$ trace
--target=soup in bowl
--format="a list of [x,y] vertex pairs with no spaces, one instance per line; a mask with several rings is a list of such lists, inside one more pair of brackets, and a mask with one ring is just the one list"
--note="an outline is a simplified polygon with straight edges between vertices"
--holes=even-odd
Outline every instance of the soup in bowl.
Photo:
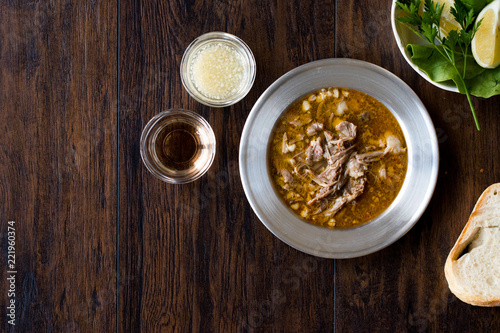
[[[262,223],[276,236],[287,244],[303,252],[326,258],[352,258],[378,251],[399,239],[419,220],[431,199],[437,179],[439,154],[435,129],[425,107],[417,96],[403,81],[383,68],[367,62],[345,58],[320,60],[297,67],[276,80],[258,99],[247,118],[240,141],[239,159],[240,175],[245,194],[252,209]],[[374,213],[359,209],[364,203],[378,207]],[[378,102],[385,108],[381,116],[374,110]],[[355,217],[354,212],[365,211],[366,218]],[[358,171],[351,169],[357,162]],[[380,194],[375,194],[380,183]],[[394,158],[399,161],[393,165]]]
[[403,133],[396,119],[388,109],[380,102],[366,93],[351,89],[330,87],[321,89],[303,97],[294,103],[281,115],[274,128],[268,152],[271,176],[276,189],[284,203],[298,215],[313,224],[331,228],[345,228],[357,226],[372,220],[383,212],[393,202],[402,186],[407,168],[407,150]]

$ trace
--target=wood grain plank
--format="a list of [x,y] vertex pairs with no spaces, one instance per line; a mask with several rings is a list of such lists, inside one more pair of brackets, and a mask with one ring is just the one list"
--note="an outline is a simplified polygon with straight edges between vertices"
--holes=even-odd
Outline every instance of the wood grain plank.
[[[116,328],[116,247],[117,115],[117,65],[117,24],[116,1],[102,2],[41,1],[34,2],[0,1],[0,122],[3,129],[0,134],[0,229],[2,233],[0,266],[2,271],[0,306],[1,328],[2,332],[111,331]],[[7,324],[6,310],[8,299],[6,295],[7,223],[8,219],[16,221],[16,326]]]
[[[290,69],[312,60],[334,56],[334,1],[303,2],[299,1],[205,1],[145,2],[128,0],[121,3],[120,112],[120,276],[120,300],[119,319],[120,331],[204,331],[227,332],[246,330],[255,331],[333,331],[333,261],[316,258],[301,253],[280,242],[259,222],[245,199],[238,172],[238,154],[239,138],[249,111],[260,94],[275,80]],[[164,109],[180,107],[190,109],[201,114],[213,127],[218,144],[215,161],[206,175],[193,183],[182,185],[169,185],[154,179],[141,164],[139,153],[139,133],[150,118]],[[253,50],[257,63],[257,77],[254,87],[242,102],[224,109],[212,109],[195,102],[182,87],[178,70],[184,50],[193,39],[203,33],[216,30],[232,33],[242,38]]]
[[403,79],[420,97],[428,109],[435,126],[438,137],[440,153],[440,168],[436,190],[429,206],[420,220],[402,239],[382,251],[362,258],[338,261],[336,275],[336,320],[335,327],[338,332],[393,332],[496,331],[500,330],[500,321],[497,308],[477,308],[463,303],[450,293],[444,275],[444,265],[447,255],[461,231],[480,193],[490,184],[498,181],[500,152],[493,136],[500,131],[500,121],[498,113],[499,98],[495,97],[488,100],[474,98],[473,102],[477,109],[482,127],[480,132],[476,131],[465,96],[440,90],[416,74],[400,55],[393,37],[389,20],[391,1],[360,2],[351,0],[339,2],[338,56],[356,58],[377,64],[391,71]]

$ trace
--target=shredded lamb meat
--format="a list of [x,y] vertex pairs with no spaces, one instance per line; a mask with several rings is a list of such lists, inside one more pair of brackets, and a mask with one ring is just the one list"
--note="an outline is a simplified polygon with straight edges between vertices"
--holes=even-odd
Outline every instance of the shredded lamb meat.
[[[313,138],[305,150],[296,154],[290,159],[291,171],[284,169],[280,170],[286,184],[293,183],[293,174],[303,179],[307,176],[314,185],[314,194],[306,204],[310,206],[320,205],[315,208],[314,214],[321,214],[331,217],[335,215],[340,209],[360,196],[364,191],[367,179],[365,174],[368,164],[379,160],[388,153],[396,154],[405,151],[397,137],[393,136],[386,136],[385,149],[371,151],[361,154],[356,153],[356,126],[348,121],[342,121],[335,128],[337,134],[324,129],[323,124],[315,122],[307,127],[306,134]],[[290,151],[286,133],[283,137],[283,145],[282,150],[284,154]]]
[[362,92],[346,88],[329,87],[315,91],[291,104],[276,123],[273,136],[269,146],[270,175],[278,193],[287,205],[299,216],[308,222],[330,228],[344,228],[366,223],[383,212],[393,202],[402,186],[408,165],[408,156],[405,138],[397,120],[381,102]]

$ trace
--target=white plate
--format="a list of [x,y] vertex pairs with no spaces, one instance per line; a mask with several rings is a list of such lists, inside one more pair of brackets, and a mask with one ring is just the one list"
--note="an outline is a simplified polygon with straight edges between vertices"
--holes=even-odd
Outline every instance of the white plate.
[[420,38],[403,24],[396,19],[405,12],[396,6],[396,1],[393,1],[391,11],[391,19],[392,29],[399,49],[404,58],[409,65],[421,76],[426,80],[435,86],[445,90],[459,93],[457,86],[453,82],[447,83],[441,83],[435,82],[430,79],[427,74],[418,68],[411,60],[411,56],[410,52],[406,49],[406,45],[411,44],[418,44],[422,45],[429,44]]
[[[325,59],[303,65],[285,74],[271,85],[256,102],[246,122],[241,138],[239,157],[241,179],[246,196],[255,213],[266,227],[282,241],[299,250],[317,256],[331,258],[349,258],[365,255],[384,248],[402,237],[421,217],[430,200],[436,184],[438,169],[438,148],[435,130],[426,109],[415,93],[400,79],[386,70],[373,64],[357,60],[347,59]],[[337,87],[355,89],[366,93],[381,101],[395,116],[403,129],[408,149],[408,170],[401,191],[391,206],[383,213],[372,221],[358,227],[347,229],[328,229],[307,223],[292,212],[279,198],[271,182],[267,156],[269,142],[275,122],[291,103],[307,94],[325,87]]]

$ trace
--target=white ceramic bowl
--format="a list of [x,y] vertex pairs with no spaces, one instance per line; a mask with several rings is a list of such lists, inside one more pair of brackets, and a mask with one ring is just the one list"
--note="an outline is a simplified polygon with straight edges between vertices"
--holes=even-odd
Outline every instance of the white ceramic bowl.
[[[248,117],[241,137],[239,157],[241,179],[246,196],[255,213],[266,227],[282,241],[303,252],[326,258],[347,258],[365,255],[384,248],[402,237],[419,219],[428,205],[436,184],[438,169],[438,146],[435,130],[427,111],[417,95],[400,79],[381,67],[361,60],[345,59],[328,59],[312,62],[299,67],[287,73],[277,80],[263,93],[254,106]],[[358,227],[347,229],[330,229],[307,223],[296,215],[281,201],[272,184],[268,162],[268,147],[273,128],[280,115],[298,98],[325,87],[340,87],[354,89],[364,92],[381,101],[395,116],[402,128],[408,148],[408,168],[404,183],[397,197],[390,207],[375,219]]]
[[411,60],[411,55],[407,49],[406,50],[406,45],[411,44],[428,44],[420,38],[403,24],[396,19],[405,12],[398,8],[395,1],[393,1],[391,11],[391,19],[392,29],[399,49],[404,58],[411,67],[421,76],[426,80],[435,86],[447,91],[458,92],[458,88],[452,83],[441,83],[435,82],[430,79],[427,74],[418,68]]

